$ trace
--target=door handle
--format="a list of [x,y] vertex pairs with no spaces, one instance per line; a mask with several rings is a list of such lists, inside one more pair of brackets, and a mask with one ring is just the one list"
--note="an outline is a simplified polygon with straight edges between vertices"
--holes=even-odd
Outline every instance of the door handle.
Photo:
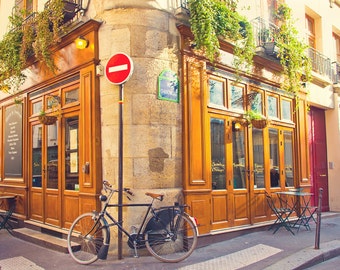
[[322,177],[326,177],[328,175],[326,174],[321,174],[318,176]]

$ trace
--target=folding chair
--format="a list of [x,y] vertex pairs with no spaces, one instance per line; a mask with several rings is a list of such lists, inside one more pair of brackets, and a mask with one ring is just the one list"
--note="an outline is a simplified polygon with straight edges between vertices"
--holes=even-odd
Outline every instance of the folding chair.
[[11,234],[12,234],[13,227],[12,226],[9,222],[12,215],[15,209],[15,198],[11,199],[9,199],[9,208],[7,211],[3,212],[0,213],[0,230],[5,229]]
[[284,227],[285,227],[287,231],[291,232],[294,236],[295,235],[293,231],[291,229],[289,222],[289,218],[293,211],[292,209],[284,207],[276,207],[274,201],[272,197],[269,193],[265,192],[267,202],[269,207],[275,215],[277,219],[275,220],[274,224],[271,225],[269,229],[270,230],[275,227],[276,227],[272,234],[275,234],[278,230],[279,228]]

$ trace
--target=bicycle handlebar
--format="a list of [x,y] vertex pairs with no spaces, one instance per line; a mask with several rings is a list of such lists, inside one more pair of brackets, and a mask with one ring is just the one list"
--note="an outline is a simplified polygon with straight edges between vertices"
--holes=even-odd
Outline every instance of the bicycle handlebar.
[[[111,184],[106,180],[104,180],[103,183],[103,187],[105,191],[108,190],[110,190],[112,192],[119,192],[119,190],[117,189],[113,189]],[[123,188],[123,192],[126,192],[128,195],[133,196],[134,196],[133,192],[129,189],[131,188]]]

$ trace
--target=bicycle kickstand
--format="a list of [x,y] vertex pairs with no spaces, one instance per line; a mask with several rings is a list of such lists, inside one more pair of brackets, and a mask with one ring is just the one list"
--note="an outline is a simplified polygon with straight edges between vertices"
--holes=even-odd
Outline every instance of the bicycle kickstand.
[[135,240],[133,241],[134,249],[134,258],[138,258],[139,256],[138,257],[137,246],[137,241]]

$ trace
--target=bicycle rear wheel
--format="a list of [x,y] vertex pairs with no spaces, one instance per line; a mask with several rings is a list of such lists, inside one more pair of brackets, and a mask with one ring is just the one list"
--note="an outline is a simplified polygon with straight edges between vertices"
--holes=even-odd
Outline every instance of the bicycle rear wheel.
[[94,213],[84,213],[77,218],[73,223],[70,228],[67,239],[68,250],[73,259],[77,262],[81,264],[89,264],[95,262],[98,258],[98,253],[103,244],[106,238],[108,229],[104,225],[104,221],[98,217],[98,215]]
[[166,262],[178,262],[183,260],[187,258],[192,253],[195,248],[197,244],[197,234],[196,227],[192,221],[187,215],[183,214],[177,214],[172,221],[168,224],[163,229],[151,230],[146,233],[145,238],[146,242],[146,246],[148,250],[153,256],[161,261]]

